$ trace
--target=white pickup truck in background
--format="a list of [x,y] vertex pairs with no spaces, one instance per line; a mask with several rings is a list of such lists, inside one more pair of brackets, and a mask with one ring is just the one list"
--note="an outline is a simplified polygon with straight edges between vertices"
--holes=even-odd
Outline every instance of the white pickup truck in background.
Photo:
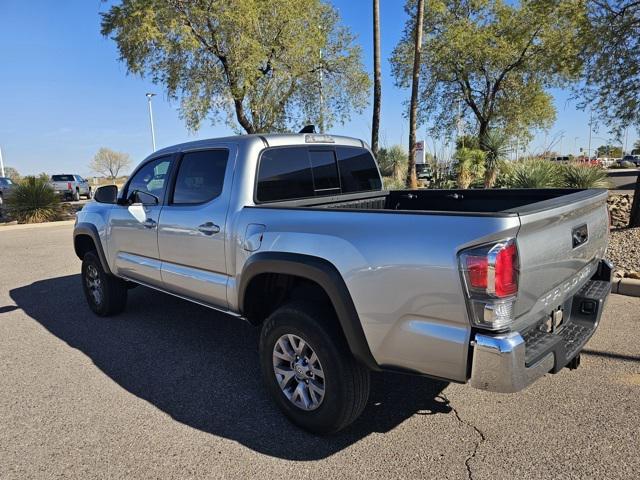
[[52,175],[50,185],[53,189],[55,193],[66,199],[71,199],[78,201],[83,196],[90,200],[93,194],[92,189],[88,181],[79,175],[71,174],[59,174],[57,175]]

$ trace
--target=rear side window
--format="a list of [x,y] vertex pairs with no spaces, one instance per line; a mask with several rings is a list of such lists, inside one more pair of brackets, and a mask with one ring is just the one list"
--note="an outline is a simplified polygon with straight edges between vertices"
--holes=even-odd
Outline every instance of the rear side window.
[[291,147],[287,148],[275,148],[264,151],[261,156],[258,175],[257,200],[263,202],[310,197],[314,196],[313,178],[307,148],[303,147]]
[[209,150],[185,153],[182,158],[177,175],[173,197],[173,204],[196,204],[208,202],[219,196],[222,191],[228,156],[228,150]]
[[337,147],[336,151],[338,158],[339,171],[342,185],[342,193],[350,193],[381,190],[382,186],[380,177],[373,156],[365,149],[349,147]]

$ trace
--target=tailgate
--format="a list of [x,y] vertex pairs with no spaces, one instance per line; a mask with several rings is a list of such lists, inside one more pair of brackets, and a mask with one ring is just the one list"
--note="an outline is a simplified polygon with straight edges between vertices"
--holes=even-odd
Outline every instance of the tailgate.
[[577,291],[591,276],[597,267],[598,260],[604,257],[608,241],[609,222],[606,202],[608,195],[607,190],[585,190],[530,205],[519,211],[521,227],[517,235],[517,240],[520,258],[520,275],[518,299],[516,305],[516,318],[530,311],[526,318],[527,323],[534,320],[543,313],[548,313]]

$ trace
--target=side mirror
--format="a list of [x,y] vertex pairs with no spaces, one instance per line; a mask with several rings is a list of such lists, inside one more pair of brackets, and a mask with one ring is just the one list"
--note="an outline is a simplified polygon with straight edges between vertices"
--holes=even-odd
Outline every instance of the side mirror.
[[108,185],[97,188],[94,195],[94,199],[96,202],[108,204],[114,204],[117,202],[118,188],[116,185]]

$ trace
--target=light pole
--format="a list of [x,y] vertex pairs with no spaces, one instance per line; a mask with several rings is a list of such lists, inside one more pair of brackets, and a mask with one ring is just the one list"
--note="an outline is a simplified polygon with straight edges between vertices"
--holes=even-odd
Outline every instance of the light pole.
[[0,150],[0,177],[4,177],[5,175],[4,165],[3,161],[1,147]]
[[152,104],[152,97],[156,95],[155,93],[146,93],[146,96],[148,100],[148,107],[150,124],[152,143],[152,148],[154,152],[156,149],[155,135],[153,119]]
[[577,140],[581,138],[580,137],[576,137],[578,136],[574,137],[574,155],[578,156],[577,155],[578,153],[577,146]]
[[592,111],[590,111],[589,130],[588,149],[588,158],[591,159],[591,148],[592,128]]

